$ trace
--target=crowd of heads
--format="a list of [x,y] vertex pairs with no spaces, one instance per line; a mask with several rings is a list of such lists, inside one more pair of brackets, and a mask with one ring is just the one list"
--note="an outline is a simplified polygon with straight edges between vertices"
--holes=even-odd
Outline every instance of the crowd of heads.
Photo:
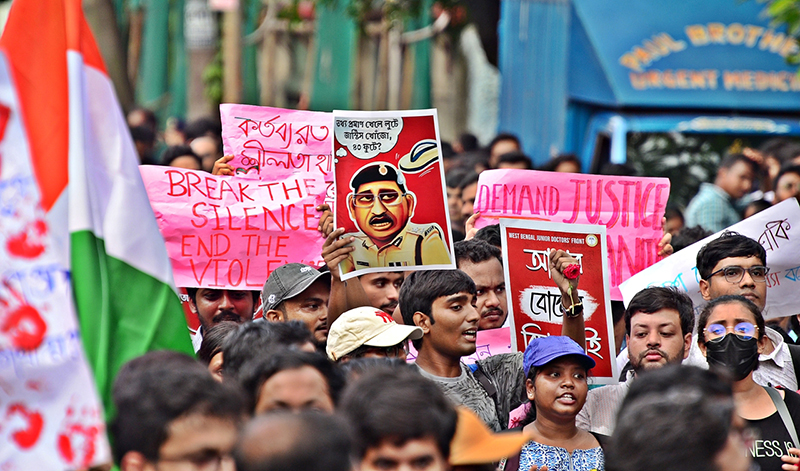
[[[335,295],[339,274],[299,263],[285,264],[272,272],[260,292],[201,288],[187,288],[189,306],[201,325],[195,338],[197,359],[171,352],[152,352],[126,363],[118,373],[113,392],[115,415],[110,424],[115,460],[122,470],[177,469],[186,462],[199,469],[250,470],[494,470],[500,460],[520,453],[526,443],[544,435],[494,434],[482,420],[431,379],[420,364],[459,364],[461,358],[474,354],[477,331],[507,326],[509,311],[500,229],[494,224],[476,230],[471,224],[481,171],[489,169],[534,169],[517,136],[501,133],[484,148],[467,133],[451,145],[443,145],[447,195],[457,270],[368,273],[350,281],[366,301],[360,306],[338,310],[341,299],[350,299],[351,287]],[[629,365],[620,380],[636,378],[620,405],[614,433],[602,440],[607,470],[746,470],[750,462],[743,453],[749,435],[734,398],[759,368],[759,355],[770,346],[763,311],[767,302],[767,253],[757,241],[728,230],[702,247],[695,258],[700,292],[707,303],[701,308],[679,289],[654,286],[638,292],[626,305],[614,303],[615,353],[624,345]],[[531,340],[520,359],[517,377],[524,412],[520,427],[576,427],[577,417],[591,399],[590,386],[595,360],[570,337],[552,336]],[[757,186],[773,195],[751,203],[751,214],[800,194],[800,147],[785,141],[768,142],[759,150],[726,155],[721,161],[713,184],[732,199],[742,199]],[[205,119],[186,124],[171,120],[165,133],[158,134],[152,113],[136,109],[128,118],[141,161],[210,172],[222,154],[219,124]],[[367,168],[354,177],[348,207],[354,221],[365,218],[358,198],[375,199],[370,173],[388,174],[403,202],[396,210],[410,212],[420,202],[404,188],[395,168]],[[676,252],[713,234],[700,224],[689,227],[680,209],[668,207],[664,227]],[[585,165],[573,154],[552,157],[540,170],[580,173]],[[694,348],[706,357],[711,370],[680,366]],[[636,175],[632,166],[608,163],[601,172],[610,175]],[[474,381],[494,399],[503,386]],[[417,355],[417,367],[407,364],[411,352]],[[498,407],[499,429],[508,427]],[[468,373],[482,374],[480,366]]]

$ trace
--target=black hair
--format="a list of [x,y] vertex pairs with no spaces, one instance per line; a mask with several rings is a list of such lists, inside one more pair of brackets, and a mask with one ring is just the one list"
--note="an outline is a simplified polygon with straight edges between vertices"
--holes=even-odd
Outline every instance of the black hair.
[[156,130],[158,126],[158,122],[155,112],[147,108],[141,107],[135,107],[127,113],[126,117],[128,117],[135,113],[141,113],[144,119],[141,125],[150,127],[151,129]]
[[458,188],[463,191],[466,187],[478,182],[479,175],[476,171],[471,171],[465,175],[459,183]]
[[516,135],[509,133],[499,133],[493,138],[487,147],[490,150],[498,143],[502,141],[512,141],[516,143],[518,147],[522,147],[519,139]]
[[144,125],[130,127],[130,132],[134,142],[143,142],[151,146],[155,141],[156,136],[154,131],[148,126]]
[[470,133],[463,133],[459,136],[458,140],[464,152],[468,152],[476,150],[479,148],[479,143],[477,137]]
[[577,156],[574,154],[560,154],[550,160],[541,167],[540,170],[547,171],[554,171],[560,164],[565,163],[575,163],[579,169],[582,168],[581,163]]
[[441,144],[442,154],[442,158],[443,160],[447,160],[457,156],[457,155],[453,149],[452,145],[448,142],[443,141],[439,144]]
[[616,325],[619,321],[624,319],[625,311],[625,307],[622,301],[611,300],[611,304],[612,318],[613,325]]
[[112,399],[118,415],[110,422],[109,428],[114,438],[114,456],[116,463],[120,463],[125,454],[131,451],[138,451],[148,460],[154,462],[159,459],[159,449],[168,437],[168,428],[173,421],[194,414],[228,420],[237,425],[242,416],[244,400],[240,390],[230,385],[220,383],[212,378],[205,367],[189,355],[168,351],[155,351],[136,358],[124,364],[117,375],[112,388]]
[[690,297],[686,294],[679,291],[673,287],[661,287],[656,286],[646,288],[638,292],[630,301],[625,312],[625,320],[626,334],[630,336],[631,332],[631,320],[633,316],[639,313],[651,314],[662,309],[669,309],[677,311],[679,315],[682,335],[690,334],[693,332],[694,320],[693,304]]
[[501,238],[501,234],[499,224],[493,224],[484,227],[478,230],[475,234],[474,239],[478,240],[482,240],[499,249],[501,248],[502,244]]
[[772,206],[772,203],[764,199],[761,199],[750,202],[745,209],[745,213],[751,207],[754,211],[753,215],[767,209]]
[[[341,417],[312,411],[303,411],[297,414],[286,412],[276,412],[255,417],[245,428],[233,453],[237,471],[284,471],[291,470],[314,471],[351,471],[350,452],[352,444],[350,429],[347,424]],[[270,439],[279,435],[280,439]]]
[[498,167],[500,163],[517,164],[521,163],[525,165],[525,169],[533,169],[533,164],[531,158],[522,152],[518,151],[513,151],[500,155],[498,162]]
[[[188,296],[192,302],[192,303],[196,305],[196,297],[197,293],[200,288],[192,287],[187,287],[186,290]],[[253,298],[254,307],[257,307],[259,299],[261,292],[259,291],[254,291],[250,290],[251,294]],[[214,289],[212,288],[206,288],[209,289]]]
[[773,187],[777,190],[779,180],[785,175],[791,173],[800,176],[800,165],[789,164],[789,165],[782,166],[779,172],[774,181]]
[[724,448],[728,440],[735,411],[732,396],[730,381],[714,372],[694,367],[675,365],[668,365],[662,368],[644,374],[633,383],[621,406],[614,433],[604,450],[606,469],[610,471],[639,471],[645,469],[656,469],[666,471],[721,471],[715,462],[716,455]]
[[678,364],[669,364],[664,367],[645,371],[631,385],[621,404],[620,409],[641,397],[650,394],[665,394],[674,389],[691,388],[698,388],[705,394],[721,397],[732,397],[732,385],[730,375],[727,371],[719,369],[706,369],[693,366]]
[[746,308],[754,317],[758,332],[757,337],[760,341],[764,337],[765,333],[765,321],[761,312],[757,306],[751,300],[739,295],[723,295],[708,302],[703,308],[698,318],[697,341],[700,345],[705,344],[705,328],[707,327],[708,321],[714,309],[718,306],[728,304],[739,304]]
[[238,376],[238,381],[248,398],[250,411],[254,411],[262,387],[269,378],[282,371],[299,369],[306,366],[314,368],[325,378],[328,388],[328,392],[334,404],[338,403],[339,396],[345,384],[344,377],[338,367],[321,354],[294,350],[276,350],[267,355],[249,359],[241,366]]
[[364,457],[368,449],[379,446],[387,440],[395,446],[401,446],[410,440],[432,438],[436,441],[439,450],[445,459],[449,456],[450,444],[455,432],[457,414],[453,405],[435,383],[408,369],[374,370],[365,374],[357,381],[347,387],[341,406],[341,412],[350,421],[354,434],[354,452],[359,459]]
[[454,245],[455,256],[457,266],[459,266],[464,262],[476,264],[484,262],[493,259],[497,259],[502,264],[502,255],[500,249],[483,240],[474,239],[458,241]]
[[446,175],[446,187],[451,188],[458,189],[461,182],[464,178],[464,177],[472,170],[462,166],[457,166],[449,170]]
[[225,339],[228,335],[237,330],[240,324],[233,321],[223,321],[209,328],[207,332],[204,332],[200,348],[196,353],[197,358],[207,366],[216,354],[222,352],[222,347]]
[[668,219],[677,218],[685,222],[685,218],[681,210],[674,206],[668,206],[665,210],[665,218]]
[[273,322],[257,321],[249,322],[239,325],[237,329],[226,338],[222,345],[223,357],[223,376],[235,379],[243,366],[249,359],[264,357],[275,350],[301,346],[309,342],[313,342],[313,336],[305,324],[296,320],[285,322]]
[[796,157],[800,155],[800,144],[782,137],[767,139],[758,149],[767,156],[771,156],[778,160],[782,165],[791,161]]
[[628,164],[612,163],[608,162],[603,165],[602,166],[599,172],[600,175],[623,176],[627,176],[634,177],[639,176],[637,171],[632,165]]
[[403,360],[398,358],[374,357],[359,357],[344,363],[339,364],[340,369],[345,376],[348,384],[355,381],[366,373],[371,371],[385,369],[391,370],[400,369],[406,369],[417,373],[419,369]]
[[190,147],[185,145],[174,145],[166,148],[162,154],[161,159],[161,165],[170,166],[174,160],[180,157],[187,156],[192,157],[197,162],[198,166],[202,168],[202,161]]
[[479,149],[472,151],[463,153],[461,157],[461,165],[462,165],[474,171],[478,171],[477,168],[479,166],[485,169],[489,168],[490,160],[490,156],[487,149]]
[[681,228],[678,232],[672,239],[671,244],[675,253],[713,234],[713,232],[704,229],[699,225],[697,226]]
[[718,239],[713,240],[700,249],[696,258],[696,265],[701,279],[708,280],[715,266],[722,260],[727,258],[742,257],[757,257],[765,266],[767,263],[767,256],[766,251],[762,245],[755,240],[748,237],[732,231],[724,231]]
[[184,134],[187,141],[188,142],[199,137],[208,136],[217,140],[221,139],[221,125],[216,121],[208,117],[202,117],[204,118],[199,118],[187,123],[184,128]]
[[733,167],[736,163],[742,162],[751,167],[752,171],[756,176],[758,174],[760,169],[759,164],[752,159],[743,154],[739,153],[733,153],[725,156],[720,163],[719,166],[720,169],[729,169]]
[[[406,278],[399,293],[399,304],[404,323],[411,326],[415,325],[413,317],[416,312],[420,312],[428,316],[431,324],[435,323],[432,308],[433,302],[439,298],[465,292],[476,295],[476,286],[473,280],[462,271],[457,270],[436,270],[416,271]],[[412,340],[413,344],[418,351],[422,344],[422,339]]]

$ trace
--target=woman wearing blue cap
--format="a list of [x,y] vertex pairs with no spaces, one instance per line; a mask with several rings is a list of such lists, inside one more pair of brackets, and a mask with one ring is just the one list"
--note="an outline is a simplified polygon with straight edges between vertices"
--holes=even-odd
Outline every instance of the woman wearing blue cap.
[[584,352],[583,348],[570,338],[561,336],[550,336],[532,340],[524,352],[523,367],[527,378],[526,383],[527,394],[530,402],[530,411],[524,421],[524,432],[532,439],[523,448],[520,455],[518,469],[525,471],[577,471],[604,470],[604,454],[596,437],[592,434],[577,427],[575,419],[585,402],[588,391],[587,373],[595,365],[595,361]]

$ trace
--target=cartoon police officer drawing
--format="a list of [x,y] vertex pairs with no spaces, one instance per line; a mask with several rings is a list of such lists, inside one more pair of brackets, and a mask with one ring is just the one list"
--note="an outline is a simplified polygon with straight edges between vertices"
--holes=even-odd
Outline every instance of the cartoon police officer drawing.
[[437,223],[425,224],[417,224],[410,222],[416,205],[416,196],[405,188],[405,176],[391,164],[383,162],[364,166],[353,175],[350,185],[352,192],[348,195],[347,202],[350,217],[361,231],[342,235],[346,238],[354,237],[353,245],[355,249],[342,264],[342,268],[345,273],[367,267],[401,267],[405,266],[451,264],[450,254],[444,241],[441,228]]

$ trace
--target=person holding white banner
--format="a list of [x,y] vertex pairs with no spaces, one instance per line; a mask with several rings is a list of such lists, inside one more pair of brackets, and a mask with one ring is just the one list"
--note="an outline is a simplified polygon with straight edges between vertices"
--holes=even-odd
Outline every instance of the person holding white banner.
[[[700,278],[699,285],[703,299],[712,300],[724,295],[741,295],[754,303],[762,312],[767,302],[767,276],[769,272],[767,265],[766,250],[758,241],[732,231],[726,231],[718,238],[705,245],[697,254],[697,268]],[[764,330],[765,340],[759,351],[759,367],[754,373],[753,377],[756,383],[765,386],[781,386],[791,390],[798,390],[797,372],[789,347],[779,333],[768,327]]]

